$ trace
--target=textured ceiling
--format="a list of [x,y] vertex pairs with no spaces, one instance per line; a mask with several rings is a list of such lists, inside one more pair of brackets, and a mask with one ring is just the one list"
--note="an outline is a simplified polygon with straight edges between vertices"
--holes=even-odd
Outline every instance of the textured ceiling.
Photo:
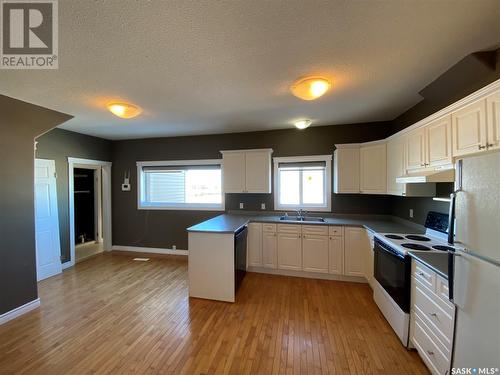
[[[351,123],[392,119],[419,101],[417,92],[458,61],[470,53],[496,46],[500,41],[500,4],[499,0],[451,1],[400,1],[241,0],[223,1],[165,0],[161,1],[103,0],[59,0],[59,71],[24,71],[0,70],[0,93],[73,115],[74,119],[61,126],[66,129],[111,139],[232,132],[286,128],[297,118],[310,117],[316,125]],[[331,78],[334,83],[333,91],[314,102],[304,102],[292,96],[288,89],[293,80],[308,74],[320,74]],[[104,105],[112,99],[124,99],[144,108],[142,116],[132,120],[120,120],[105,110]]]

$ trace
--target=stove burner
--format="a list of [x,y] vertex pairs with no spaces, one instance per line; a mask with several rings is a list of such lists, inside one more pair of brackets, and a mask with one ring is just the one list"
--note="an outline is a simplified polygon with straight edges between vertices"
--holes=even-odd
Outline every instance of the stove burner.
[[404,243],[400,246],[407,248],[415,250],[421,250],[425,251],[432,250],[428,247],[420,244],[414,243]]
[[427,237],[419,235],[407,235],[406,238],[411,240],[422,241],[429,241],[431,240]]
[[437,250],[446,251],[454,251],[456,250],[452,247],[443,245],[436,245],[434,246],[431,247]]
[[388,234],[384,236],[390,239],[402,240],[405,239],[401,236],[392,234]]

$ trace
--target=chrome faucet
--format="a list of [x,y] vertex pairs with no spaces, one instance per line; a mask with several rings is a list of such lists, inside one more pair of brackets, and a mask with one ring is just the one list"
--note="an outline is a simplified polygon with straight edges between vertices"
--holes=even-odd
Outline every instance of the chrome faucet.
[[295,212],[297,212],[297,216],[299,220],[304,220],[307,214],[307,211],[302,210],[304,209],[300,209]]

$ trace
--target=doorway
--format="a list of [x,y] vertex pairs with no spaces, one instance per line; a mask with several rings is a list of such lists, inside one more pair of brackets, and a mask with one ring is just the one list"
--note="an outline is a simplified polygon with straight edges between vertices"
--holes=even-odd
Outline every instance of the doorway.
[[96,169],[86,168],[74,168],[74,206],[75,228],[75,261],[76,263],[103,251],[102,242],[102,203],[101,166]]
[[109,162],[88,159],[68,158],[69,170],[69,199],[70,233],[70,262],[63,264],[64,269],[92,256],[104,251],[111,250],[111,163]]

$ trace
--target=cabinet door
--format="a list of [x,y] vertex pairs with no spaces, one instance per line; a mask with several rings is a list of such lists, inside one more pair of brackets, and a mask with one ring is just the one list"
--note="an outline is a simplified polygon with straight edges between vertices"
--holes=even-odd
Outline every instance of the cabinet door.
[[339,236],[329,236],[329,271],[331,274],[342,275],[344,271],[343,272],[344,266],[344,244],[343,237]]
[[250,223],[248,226],[247,256],[248,262],[248,266],[258,266],[258,267],[263,265],[262,248],[262,223]]
[[358,146],[354,148],[340,148],[335,151],[334,156],[334,193],[360,193],[360,151]]
[[495,149],[500,148],[500,91],[487,98],[487,111],[488,133],[488,149]]
[[425,129],[417,129],[409,134],[406,139],[406,168],[408,171],[421,169],[426,167],[425,152]]
[[328,236],[316,235],[312,235],[303,235],[302,245],[303,265],[303,270],[309,272],[328,273],[329,269],[329,243]]
[[344,266],[344,275],[364,277],[365,275],[365,243],[364,245],[365,230],[362,228],[350,227],[346,227],[344,231],[344,257],[345,261]]
[[481,100],[466,107],[456,112],[452,113],[452,152],[454,157],[475,153],[485,149],[487,144],[486,127],[486,100]]
[[302,250],[301,235],[293,233],[278,233],[278,269],[297,270],[302,270]]
[[386,172],[387,168],[386,161],[386,143],[373,145],[360,148],[360,168],[361,174],[360,176],[361,192],[371,194],[386,194]]
[[396,182],[396,178],[401,176],[405,173],[404,158],[404,142],[403,138],[399,137],[398,138],[394,138],[388,141],[387,146],[387,193],[393,195],[403,195],[403,188],[404,184],[400,184]]
[[245,152],[232,152],[228,153],[223,153],[223,177],[224,193],[241,193],[245,191]]
[[254,151],[246,153],[245,167],[246,179],[246,192],[251,193],[271,193],[271,154],[266,151]]
[[263,266],[267,268],[276,269],[277,267],[277,237],[276,233],[270,232],[264,232],[262,240],[263,260]]
[[426,131],[426,158],[428,165],[432,167],[452,163],[451,146],[451,116],[446,116],[446,117],[431,123],[425,127]]

